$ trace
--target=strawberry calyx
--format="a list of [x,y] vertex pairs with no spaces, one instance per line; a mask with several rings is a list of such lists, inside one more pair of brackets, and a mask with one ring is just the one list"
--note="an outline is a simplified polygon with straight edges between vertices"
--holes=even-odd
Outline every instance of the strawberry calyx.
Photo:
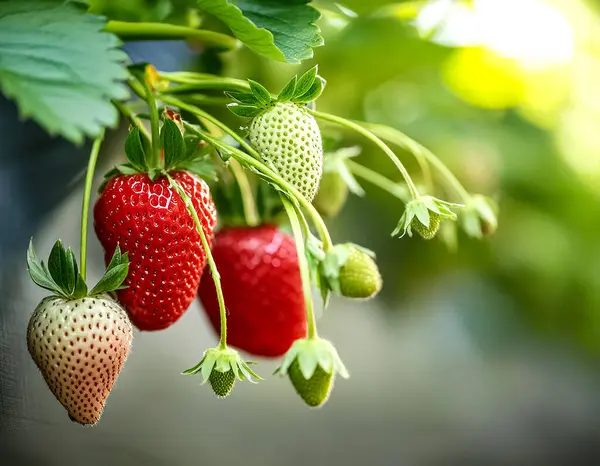
[[480,238],[494,234],[498,226],[497,214],[496,213],[498,209],[496,203],[490,198],[480,194],[470,195],[469,199],[466,203],[463,212],[460,216],[460,220],[463,230],[470,236],[476,238]]
[[105,180],[98,191],[102,191],[110,179],[119,175],[147,174],[152,181],[156,180],[166,172],[186,171],[207,180],[216,180],[216,174],[214,166],[209,158],[210,146],[196,134],[185,131],[180,115],[169,109],[164,109],[159,144],[162,155],[162,167],[153,166],[151,159],[152,152],[150,140],[136,127],[132,127],[125,142],[125,151],[127,162],[116,166],[105,174]]
[[225,92],[226,95],[234,101],[227,105],[228,109],[237,116],[251,118],[255,117],[263,111],[269,108],[278,102],[290,102],[299,105],[305,105],[317,99],[321,94],[325,86],[326,82],[322,77],[317,74],[319,66],[315,65],[299,77],[296,75],[285,85],[277,96],[273,97],[269,91],[259,83],[249,79],[250,92]]
[[118,244],[110,262],[103,276],[90,291],[78,268],[77,261],[71,248],[65,249],[61,241],[56,241],[50,253],[47,265],[39,259],[35,251],[31,239],[27,254],[27,265],[29,274],[33,282],[42,288],[51,291],[54,295],[68,299],[77,299],[96,296],[115,291],[123,288],[122,284],[126,278],[129,270],[128,253],[122,254]]
[[263,379],[248,366],[254,362],[245,362],[241,357],[237,351],[231,348],[218,346],[205,351],[202,358],[199,363],[183,372],[182,375],[192,375],[201,374],[203,379],[202,384],[209,382],[215,394],[220,397],[224,397],[228,396],[234,386],[236,379],[242,381],[246,380],[254,384]]
[[322,406],[327,400],[333,386],[333,380],[337,374],[344,378],[348,378],[349,374],[332,343],[319,337],[306,338],[295,341],[283,358],[279,366],[274,373],[288,376],[298,394],[309,406],[314,407]]
[[456,220],[458,216],[449,207],[461,208],[464,205],[444,201],[431,196],[419,196],[418,198],[411,201],[407,204],[404,212],[392,234],[392,236],[400,235],[401,238],[407,233],[411,238],[414,229],[423,239],[432,239],[436,234],[439,228],[441,221],[445,219]]

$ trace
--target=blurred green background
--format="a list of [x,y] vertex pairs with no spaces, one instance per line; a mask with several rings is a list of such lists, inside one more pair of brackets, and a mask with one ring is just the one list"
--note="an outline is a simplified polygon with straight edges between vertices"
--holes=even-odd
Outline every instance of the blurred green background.
[[[340,216],[328,222],[336,242],[355,241],[377,252],[385,287],[379,298],[359,305],[336,299],[321,321],[322,334],[335,342],[353,377],[337,383],[327,407],[316,412],[303,409],[287,381],[269,378],[258,386],[239,386],[227,402],[215,401],[210,391],[177,374],[215,340],[196,302],[174,329],[156,335],[138,334],[132,356],[108,403],[105,417],[92,434],[72,427],[32,366],[27,368],[28,411],[14,445],[35,445],[47,460],[25,464],[192,464],[208,462],[268,466],[322,464],[413,466],[490,465],[600,465],[600,383],[598,367],[600,352],[600,212],[600,136],[600,2],[588,0],[441,0],[392,2],[377,0],[346,0],[342,5],[322,0],[314,3],[324,14],[319,23],[327,45],[316,49],[314,59],[297,66],[267,61],[244,49],[219,56],[209,51],[198,56],[188,68],[257,80],[276,91],[295,73],[316,64],[328,84],[317,108],[348,118],[391,125],[425,145],[450,167],[470,192],[487,194],[499,202],[499,229],[493,237],[478,242],[459,232],[456,250],[441,241],[389,237],[404,208],[399,201],[365,182],[366,198],[352,197]],[[190,21],[189,12],[160,0],[92,0],[97,10],[127,20],[167,18],[176,22]],[[47,250],[57,236],[77,244],[79,193],[75,193],[38,235],[39,250]],[[358,161],[400,182],[398,174],[382,153],[357,136],[323,124],[323,130],[344,134],[343,146],[364,145]],[[52,448],[67,438],[76,440],[91,460],[67,462]],[[102,274],[102,252],[93,238],[90,274]],[[44,294],[29,283],[23,271],[24,292],[33,305]],[[397,152],[418,182],[420,170],[410,153]],[[223,109],[210,109],[236,127],[241,122]],[[104,164],[123,156],[121,146],[113,144]],[[438,196],[457,201],[438,178]],[[261,362],[259,373],[267,375],[276,363]]]

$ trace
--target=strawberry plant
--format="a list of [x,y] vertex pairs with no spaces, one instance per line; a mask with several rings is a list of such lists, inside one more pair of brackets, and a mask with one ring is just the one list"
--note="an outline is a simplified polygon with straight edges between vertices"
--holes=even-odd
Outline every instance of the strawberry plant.
[[[315,305],[327,308],[332,295],[355,300],[375,297],[384,283],[373,253],[360,244],[334,243],[323,217],[336,217],[350,194],[364,196],[359,180],[376,185],[398,200],[399,222],[390,234],[400,237],[417,235],[427,240],[437,239],[440,226],[455,223],[476,239],[493,233],[497,227],[495,207],[484,195],[472,195],[433,153],[394,128],[353,120],[317,109],[316,101],[327,87],[316,65],[296,75],[276,93],[254,80],[187,71],[163,72],[149,63],[133,63],[121,48],[122,41],[183,39],[212,53],[230,52],[235,60],[236,50],[244,46],[270,60],[296,64],[313,57],[313,48],[324,44],[316,22],[321,14],[308,1],[204,0],[178,1],[207,19],[214,29],[201,29],[194,24],[122,21],[116,9],[102,2],[47,1],[23,2],[14,0],[0,3],[0,89],[17,103],[23,117],[33,119],[47,131],[77,143],[94,138],[83,193],[80,260],[58,241],[45,265],[30,247],[27,260],[32,281],[50,292],[31,317],[27,339],[29,350],[52,392],[65,407],[71,419],[82,424],[95,424],[130,351],[133,331],[160,331],[174,325],[197,295],[220,341],[205,351],[197,364],[182,373],[200,375],[218,397],[228,397],[236,382],[262,380],[238,350],[260,358],[281,358],[276,373],[288,377],[301,399],[311,407],[321,406],[329,398],[336,374],[347,379],[349,373],[333,343],[318,334]],[[131,125],[123,149],[127,161],[107,172],[93,208],[94,229],[105,251],[106,275],[89,291],[85,282],[87,226],[95,167],[106,128],[114,127],[122,117]],[[362,148],[344,142],[348,133],[381,150],[405,180],[401,184],[354,161]],[[440,184],[417,185],[393,147],[412,153],[424,171]],[[224,109],[230,110],[234,124],[225,123]],[[321,303],[313,302],[313,287],[320,291]]]

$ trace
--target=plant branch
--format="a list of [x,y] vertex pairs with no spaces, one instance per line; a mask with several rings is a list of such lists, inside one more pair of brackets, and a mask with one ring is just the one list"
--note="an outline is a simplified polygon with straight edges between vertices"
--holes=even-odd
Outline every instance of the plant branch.
[[87,234],[89,211],[89,207],[92,187],[95,169],[101,146],[104,136],[104,131],[102,131],[98,138],[94,141],[89,158],[85,180],[83,201],[82,204],[81,227],[80,250],[80,261],[79,265],[81,276],[85,282],[86,277],[87,239]]
[[219,349],[227,349],[227,331],[226,310],[219,273],[210,249],[207,239],[196,211],[191,200],[183,188],[165,171],[164,174],[168,179],[170,184],[177,192],[183,200],[189,212],[192,217],[198,231],[211,273],[215,287],[219,306],[221,330]]
[[188,39],[199,42],[208,47],[213,47],[223,50],[232,50],[238,47],[240,43],[236,38],[223,34],[212,31],[197,29],[185,26],[169,24],[146,22],[136,22],[114,21],[108,22],[103,31],[112,33],[127,41],[158,40],[179,40]]
[[364,166],[352,160],[346,160],[346,165],[353,174],[363,179],[385,191],[398,198],[404,202],[408,202],[410,194],[407,190],[403,189],[402,185],[387,178],[379,173]]
[[260,222],[251,185],[245,172],[239,163],[235,160],[230,160],[229,165],[232,173],[240,189],[242,196],[242,201],[245,221],[250,226],[257,226]]
[[298,216],[290,200],[285,195],[280,195],[284,207],[289,218],[295,241],[304,296],[307,322],[307,339],[314,339],[318,337],[317,332],[316,319],[314,311],[311,288],[310,281],[310,273],[304,245],[304,240]]
[[392,150],[379,138],[371,132],[358,124],[344,118],[323,112],[308,109],[309,113],[318,118],[335,123],[353,130],[362,135],[374,143],[386,154],[399,170],[406,182],[413,199],[418,199],[420,196],[418,191],[407,170]]
[[120,102],[114,101],[113,100],[113,104],[122,115],[130,120],[131,124],[138,128],[143,135],[149,140],[151,139],[150,135],[148,132],[141,119],[135,115],[133,111],[126,105]]

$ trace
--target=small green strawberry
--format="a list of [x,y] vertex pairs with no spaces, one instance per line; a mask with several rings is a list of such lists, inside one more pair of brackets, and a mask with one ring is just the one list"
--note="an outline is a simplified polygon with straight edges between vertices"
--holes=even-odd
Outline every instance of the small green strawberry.
[[231,368],[225,372],[220,371],[214,368],[209,377],[209,382],[215,394],[219,397],[224,397],[228,396],[232,389],[236,380],[236,376]]
[[348,379],[349,375],[333,344],[326,340],[317,337],[297,340],[287,352],[275,373],[288,376],[297,393],[309,407],[320,407],[327,401],[333,387],[334,378],[336,374]]
[[321,278],[325,280],[330,290],[344,297],[362,299],[374,297],[382,288],[382,280],[378,268],[374,260],[375,254],[371,251],[355,244],[346,243],[336,245],[328,251],[320,261],[319,271]]
[[442,220],[444,219],[457,220],[457,215],[449,207],[459,208],[464,206],[459,204],[455,204],[438,199],[431,196],[422,196],[411,201],[406,205],[406,209],[392,235],[395,236],[401,233],[400,238],[406,234],[412,237],[413,228],[423,239],[429,240],[433,239],[438,231]]
[[233,349],[227,347],[223,348],[221,346],[206,350],[200,362],[193,367],[183,372],[184,375],[194,375],[200,373],[203,379],[202,385],[209,382],[213,391],[218,397],[223,398],[229,395],[234,385],[236,380],[247,380],[252,383],[256,381],[252,379],[261,380],[263,379],[250,369],[249,364],[243,361],[238,352]]
[[306,108],[306,104],[317,98],[322,91],[325,82],[317,74],[317,68],[314,67],[299,78],[295,77],[285,86],[276,99],[259,83],[249,80],[251,94],[235,93],[227,94],[237,102],[228,105],[229,109],[238,116],[252,117],[248,135],[251,144],[264,160],[303,195],[307,200],[312,201],[318,189],[322,174],[323,164],[323,148],[320,130],[316,121]]
[[297,357],[288,369],[288,375],[296,391],[308,406],[313,407],[318,407],[323,405],[327,400],[333,387],[333,374],[325,371],[321,366],[317,366],[312,376],[307,379],[303,374],[300,368],[300,364]]
[[351,252],[345,263],[342,266],[339,273],[340,295],[351,298],[370,298],[374,296],[381,290],[382,284],[382,280],[377,266],[371,255],[364,250],[355,247],[351,247]]

